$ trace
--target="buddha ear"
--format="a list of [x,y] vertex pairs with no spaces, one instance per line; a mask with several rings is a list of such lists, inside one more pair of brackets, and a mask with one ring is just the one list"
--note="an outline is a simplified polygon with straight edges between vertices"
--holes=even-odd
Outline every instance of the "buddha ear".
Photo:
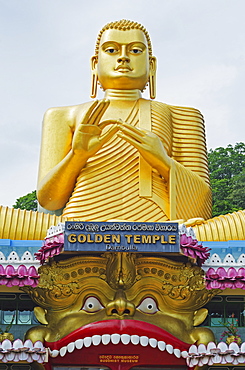
[[97,73],[97,69],[98,57],[96,56],[92,56],[91,59],[91,69],[92,73],[91,80],[91,95],[90,93],[91,98],[95,98],[97,94],[98,77]]
[[194,312],[194,319],[193,326],[197,326],[204,322],[204,321],[206,318],[208,314],[208,310],[204,308],[200,309]]
[[41,324],[48,325],[48,323],[46,319],[46,316],[47,310],[42,308],[38,306],[34,308],[34,313],[37,319]]
[[155,57],[153,56],[154,57],[150,57],[150,66],[149,79],[149,83],[150,97],[151,99],[155,99],[156,95],[156,72],[157,62]]

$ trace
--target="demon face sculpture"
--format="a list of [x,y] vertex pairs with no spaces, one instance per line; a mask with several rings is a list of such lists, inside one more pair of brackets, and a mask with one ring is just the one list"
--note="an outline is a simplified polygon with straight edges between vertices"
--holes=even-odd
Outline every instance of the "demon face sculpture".
[[207,343],[214,340],[213,334],[209,329],[201,327],[197,328],[206,318],[207,310],[201,307],[211,299],[216,291],[206,291],[201,268],[187,263],[174,262],[162,257],[151,257],[130,253],[106,253],[101,256],[78,256],[57,262],[53,261],[39,269],[40,276],[40,282],[37,288],[25,288],[39,306],[35,308],[36,317],[44,325],[32,328],[26,336],[33,341],[40,340],[50,348],[51,355],[64,357],[66,353],[70,356],[74,350],[92,345],[96,346],[121,343],[133,345],[135,351],[136,345],[152,348],[156,347],[162,351],[161,346],[167,349],[168,355],[174,354],[177,358],[181,351],[187,350],[192,343]]

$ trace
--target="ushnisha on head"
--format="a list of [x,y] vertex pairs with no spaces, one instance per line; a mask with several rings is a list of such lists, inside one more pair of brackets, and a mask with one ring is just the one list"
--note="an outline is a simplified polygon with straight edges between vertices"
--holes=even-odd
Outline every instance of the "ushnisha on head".
[[99,82],[103,90],[111,89],[120,90],[132,90],[136,89],[143,91],[149,81],[150,98],[154,100],[156,93],[156,59],[152,54],[152,47],[149,35],[144,26],[136,22],[125,20],[121,20],[109,23],[103,27],[98,36],[95,49],[95,55],[91,58],[92,80],[91,97],[95,99],[97,92],[97,87]]

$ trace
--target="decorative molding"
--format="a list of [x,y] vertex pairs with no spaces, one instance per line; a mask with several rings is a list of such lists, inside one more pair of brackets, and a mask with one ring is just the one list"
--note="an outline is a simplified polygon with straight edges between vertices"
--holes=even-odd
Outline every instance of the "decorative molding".
[[5,339],[0,345],[0,362],[6,363],[9,362],[16,362],[25,361],[29,363],[36,361],[39,363],[47,362],[48,352],[41,341],[37,341],[34,343],[29,339],[24,342],[20,339],[16,339],[13,343],[8,339]]
[[194,368],[196,366],[202,367],[202,366],[206,365],[210,366],[218,364],[227,364],[238,365],[245,362],[245,342],[243,342],[240,347],[237,343],[233,342],[228,346],[225,342],[221,342],[216,345],[214,342],[209,342],[207,346],[203,344],[199,344],[198,346],[194,344],[190,346],[188,353],[186,357],[187,364],[190,368]]
[[38,274],[35,266],[31,266],[27,269],[28,268],[24,265],[19,265],[16,270],[13,265],[8,265],[5,267],[2,265],[0,265],[0,285],[4,285],[8,287],[19,286],[19,287],[28,286],[36,287],[38,283],[39,276]]
[[224,267],[220,267],[216,270],[212,267],[207,270],[206,275],[206,288],[209,289],[221,289],[223,290],[228,288],[233,289],[245,289],[245,268],[241,266],[238,270],[233,267],[226,269]]

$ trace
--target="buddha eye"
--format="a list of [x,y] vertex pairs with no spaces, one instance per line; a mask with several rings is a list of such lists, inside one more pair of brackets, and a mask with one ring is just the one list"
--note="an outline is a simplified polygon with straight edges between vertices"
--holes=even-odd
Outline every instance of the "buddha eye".
[[138,48],[132,48],[130,51],[130,53],[135,54],[141,54],[142,52],[142,50]]
[[91,313],[96,312],[104,308],[104,306],[102,306],[99,300],[95,297],[88,297],[84,303],[82,310],[86,311]]
[[144,299],[137,308],[138,309],[144,313],[153,314],[154,314],[158,311],[157,304],[153,298],[148,297]]
[[105,52],[109,54],[115,54],[119,51],[115,48],[113,47],[107,47],[109,48],[105,49]]

